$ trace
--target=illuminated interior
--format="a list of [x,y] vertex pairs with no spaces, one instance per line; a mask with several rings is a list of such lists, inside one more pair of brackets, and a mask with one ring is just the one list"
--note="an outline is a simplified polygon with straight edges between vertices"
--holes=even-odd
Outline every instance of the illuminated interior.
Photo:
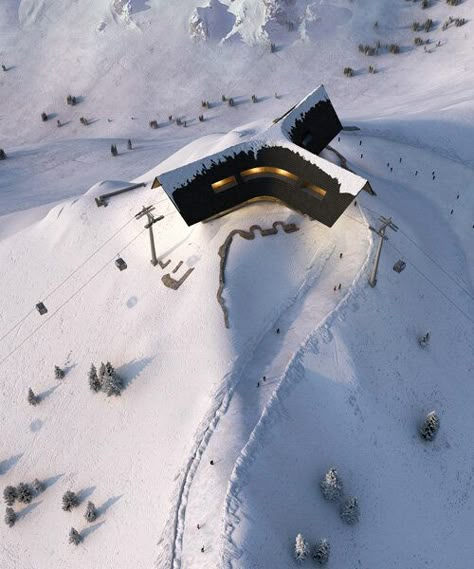
[[288,179],[293,181],[297,181],[298,177],[290,172],[286,170],[279,168],[267,166],[262,167],[255,167],[241,172],[241,175],[244,179],[255,176],[259,176],[267,174],[271,174]]
[[[286,170],[280,168],[267,166],[263,166],[259,167],[255,167],[243,171],[239,173],[244,181],[258,177],[273,176],[285,179],[286,181],[290,180],[293,184],[299,181],[298,176]],[[213,190],[213,191],[217,193],[228,189],[237,185],[238,183],[235,176],[231,176],[210,184]],[[299,184],[302,189],[312,193],[317,199],[322,199],[326,196],[327,191],[316,185],[304,181],[300,181]]]
[[211,184],[212,189],[216,192],[219,192],[227,189],[237,185],[237,181],[234,175],[226,178]]
[[315,196],[319,198],[319,199],[323,199],[326,195],[327,191],[322,188],[318,186],[309,183],[304,185],[304,188],[309,190],[314,193],[318,195]]

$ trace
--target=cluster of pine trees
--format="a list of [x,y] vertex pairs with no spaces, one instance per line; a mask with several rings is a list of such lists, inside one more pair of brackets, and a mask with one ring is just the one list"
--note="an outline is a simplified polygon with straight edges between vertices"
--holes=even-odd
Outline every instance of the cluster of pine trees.
[[44,486],[42,482],[37,479],[35,479],[31,485],[27,483],[21,482],[16,487],[10,485],[5,487],[3,494],[4,500],[7,506],[4,520],[7,526],[13,527],[17,519],[17,515],[13,507],[16,502],[23,504],[28,504],[44,490]]
[[105,363],[101,362],[98,373],[94,364],[92,364],[88,374],[89,384],[91,391],[95,393],[102,392],[106,393],[109,397],[113,395],[116,396],[120,396],[124,386],[122,379],[119,376],[110,362]]

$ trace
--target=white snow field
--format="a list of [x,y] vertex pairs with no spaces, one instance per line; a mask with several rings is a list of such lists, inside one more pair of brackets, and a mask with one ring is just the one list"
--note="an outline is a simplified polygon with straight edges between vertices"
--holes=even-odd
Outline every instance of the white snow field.
[[[47,488],[28,505],[15,503],[17,520],[13,528],[0,524],[0,568],[5,569],[57,569],[204,568],[261,569],[294,567],[293,542],[300,531],[312,545],[325,536],[332,546],[328,567],[372,569],[439,567],[463,569],[472,565],[474,454],[471,440],[474,356],[474,53],[472,0],[453,6],[433,0],[429,8],[404,0],[264,0],[82,0],[2,0],[0,8],[0,100],[0,145],[9,157],[0,163],[0,487],[41,479]],[[214,221],[187,227],[162,189],[150,189],[155,175],[251,138],[322,82],[343,124],[359,126],[360,131],[344,131],[330,145],[346,157],[350,168],[371,182],[377,196],[360,195],[331,229],[273,202],[253,204]],[[219,284],[219,248],[232,229],[269,228],[275,221],[297,224],[299,231],[246,240],[236,236],[230,248],[224,293],[231,321],[227,330],[216,296]],[[318,482],[330,466],[338,468],[346,493],[360,498],[361,520],[355,527],[342,524],[336,505],[323,501]],[[86,376],[91,364],[110,360],[126,383],[121,398],[91,393]],[[366,282],[374,256],[379,215],[392,216],[400,231],[387,230],[375,289]],[[164,219],[153,226],[161,268],[151,266],[148,232],[134,214],[150,204]],[[419,422],[435,408],[442,424],[435,442],[425,444],[418,435]],[[107,207],[97,208],[94,198],[133,181],[146,186],[109,199]],[[402,53],[365,56],[357,46],[398,43]],[[66,490],[78,491],[81,503],[72,513],[61,510],[61,498]],[[83,516],[88,499],[100,510],[96,523],[88,524]],[[441,30],[449,16],[467,19],[466,25]],[[433,19],[432,31],[412,32],[411,24]],[[72,525],[84,539],[76,548],[67,542]],[[188,275],[176,291],[164,285],[161,277],[180,279]],[[38,407],[26,403],[29,387],[42,398]],[[423,350],[416,340],[430,329],[431,343]],[[169,123],[169,114],[187,121],[187,129]],[[54,364],[66,369],[64,380],[54,379]],[[402,274],[391,270],[398,258],[407,262]],[[220,95],[233,96],[238,105],[230,109]],[[119,254],[129,266],[122,272],[114,264]],[[43,317],[34,308],[40,300],[49,308]],[[65,105],[68,93],[79,97],[75,107]],[[426,47],[413,44],[415,36],[430,40]],[[348,65],[355,70],[352,79],[342,75]],[[324,158],[338,162],[333,152],[325,149]],[[118,144],[119,156],[109,155],[112,143]]]

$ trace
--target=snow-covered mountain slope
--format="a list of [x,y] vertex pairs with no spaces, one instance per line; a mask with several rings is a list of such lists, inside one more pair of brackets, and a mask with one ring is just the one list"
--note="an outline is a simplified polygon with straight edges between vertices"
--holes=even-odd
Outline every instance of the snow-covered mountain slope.
[[[473,195],[471,182],[463,183],[463,167],[406,146],[397,147],[380,139],[363,137],[364,159],[384,167],[383,156],[391,162],[396,173],[385,174],[389,179],[378,184],[377,200],[361,199],[362,207],[373,226],[377,224],[377,212],[393,216],[400,228],[398,233],[391,232],[383,254],[378,285],[371,290],[363,273],[342,302],[321,327],[312,332],[291,359],[279,385],[236,463],[227,492],[221,565],[227,567],[283,567],[289,565],[295,536],[301,531],[313,545],[320,538],[328,538],[332,547],[331,564],[393,567],[447,564],[458,569],[467,565],[473,552],[466,534],[473,506],[472,479],[474,460],[466,427],[473,395],[470,379],[474,365],[473,347],[474,317],[472,230]],[[353,528],[342,524],[337,505],[324,501],[318,484],[327,470],[335,465],[343,479],[345,493],[360,498],[361,522]],[[441,433],[434,444],[426,445],[417,433],[424,416],[435,408],[441,417]],[[425,350],[418,345],[418,337],[430,329],[432,341]],[[400,256],[408,263],[404,273],[396,274],[391,267]],[[446,195],[447,179],[460,181],[456,195]],[[436,164],[436,178],[433,182],[428,165]],[[418,166],[420,179],[413,175]]]
[[[474,463],[468,440],[474,292],[473,81],[472,0],[451,7],[440,1],[423,11],[419,2],[211,0],[82,1],[5,0],[0,7],[0,78],[0,145],[9,157],[0,163],[0,364],[1,486],[42,478],[48,488],[29,505],[14,505],[19,519],[13,528],[0,524],[0,565],[6,569],[172,567],[287,568],[296,532],[309,538],[329,537],[333,548],[331,565],[392,566],[448,563],[456,569],[468,566],[474,550],[466,536],[472,504],[471,475]],[[371,182],[378,196],[361,196],[331,230],[275,204],[256,204],[214,221],[188,228],[161,190],[150,190],[150,181],[161,172],[240,142],[260,131],[322,82],[343,122],[362,129],[344,133],[331,144],[346,157],[352,169]],[[339,469],[348,491],[361,497],[362,521],[353,530],[341,525],[336,512],[320,500],[317,483],[322,472],[334,463]],[[299,231],[232,241],[226,272],[225,298],[232,326],[227,331],[216,295],[219,284],[219,248],[232,230],[271,226],[276,220],[298,224]],[[88,368],[110,359],[127,384],[120,399],[90,392],[87,383]],[[373,236],[367,225],[378,225],[378,215],[392,215],[400,230],[387,236],[376,289],[366,286],[367,271],[373,259]],[[134,216],[145,204],[166,217],[154,226],[158,256],[166,267],[151,267],[147,229]],[[441,416],[441,432],[433,447],[423,446],[416,436],[418,418],[435,406]],[[96,208],[94,197],[133,180],[147,186],[111,199],[107,208]],[[366,57],[357,45],[399,43],[402,53]],[[61,495],[70,488],[79,492],[83,504],[71,514],[61,510]],[[101,515],[89,527],[83,516],[86,500],[94,501]],[[433,18],[433,31],[413,33],[411,23]],[[85,538],[76,549],[66,541],[71,525]],[[441,29],[448,16],[468,18],[466,26]],[[415,339],[430,328],[433,343],[422,352]],[[31,408],[26,401],[28,387],[43,395],[39,406]],[[161,277],[180,279],[193,268],[177,291],[165,286]],[[197,15],[206,33],[195,39],[189,24]],[[399,276],[391,268],[396,259],[405,258],[408,267]],[[187,129],[168,122],[169,114],[187,119]],[[66,367],[65,380],[54,380],[53,365]],[[431,38],[426,50],[413,44],[414,37]],[[41,299],[50,311],[41,317],[33,307]],[[114,264],[118,254],[129,264],[121,273]],[[222,93],[235,97],[234,109],[221,102]],[[75,108],[65,105],[68,93],[80,98]],[[110,157],[110,144],[118,143],[119,157]],[[346,65],[355,69],[352,79],[342,76]],[[441,551],[440,535],[451,541]],[[202,110],[201,100],[209,100],[212,108]],[[51,113],[43,124],[40,112]],[[135,149],[125,150],[130,137]],[[155,118],[159,129],[147,126]]]

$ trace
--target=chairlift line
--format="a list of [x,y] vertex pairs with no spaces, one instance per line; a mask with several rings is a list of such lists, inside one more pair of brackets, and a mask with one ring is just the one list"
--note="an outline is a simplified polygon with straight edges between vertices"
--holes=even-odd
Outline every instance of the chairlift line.
[[[110,264],[116,260],[115,256],[110,259],[103,265],[84,283],[61,304],[52,312],[50,316],[44,320],[14,348],[0,361],[0,366],[8,359],[33,336],[46,324],[67,304],[76,296],[95,278]],[[146,230],[143,228],[140,232],[127,243],[122,249],[122,251],[129,247],[132,243],[140,237]]]
[[[52,290],[48,294],[43,297],[43,303],[50,297],[69,280],[91,259],[102,249],[119,233],[130,223],[136,218],[132,217],[116,231],[94,251],[77,267],[62,281]],[[17,328],[34,312],[39,309],[35,306],[29,311],[7,331],[0,337],[0,343],[2,342]],[[154,206],[169,200],[169,198],[167,197],[151,204]],[[164,218],[177,212],[176,210],[164,215]]]

